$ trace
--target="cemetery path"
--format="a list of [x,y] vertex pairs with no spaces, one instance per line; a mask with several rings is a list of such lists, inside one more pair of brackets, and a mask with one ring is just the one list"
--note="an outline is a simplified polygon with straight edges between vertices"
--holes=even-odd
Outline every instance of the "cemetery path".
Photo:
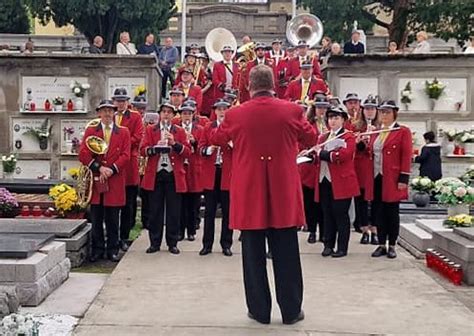
[[359,235],[353,233],[348,257],[338,260],[320,257],[321,244],[311,245],[306,243],[307,233],[300,233],[300,247],[302,255],[305,291],[304,302],[305,320],[293,326],[282,326],[277,303],[273,303],[272,325],[263,326],[247,318],[242,279],[240,243],[236,241],[234,247],[234,256],[230,258],[222,256],[218,245],[214,245],[214,253],[202,258],[199,254],[201,229],[195,242],[184,242],[179,245],[182,252],[179,256],[170,255],[166,250],[152,255],[145,254],[148,240],[145,230],[115,270],[75,331],[75,335],[169,335],[178,336],[203,334],[207,336],[268,335],[372,335],[376,334],[421,335],[474,335],[474,314],[457,297],[461,291],[472,296],[474,289],[465,287],[459,288],[433,277],[412,257],[399,247],[399,257],[394,260],[384,259],[374,260],[369,256],[374,247],[359,245]]

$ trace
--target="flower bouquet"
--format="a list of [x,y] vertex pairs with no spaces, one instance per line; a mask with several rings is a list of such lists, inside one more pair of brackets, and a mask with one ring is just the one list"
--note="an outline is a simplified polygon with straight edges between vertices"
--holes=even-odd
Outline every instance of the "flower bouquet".
[[29,127],[27,131],[23,134],[27,135],[31,135],[37,139],[39,143],[40,147],[40,149],[44,150],[47,149],[48,140],[51,135],[52,125],[49,125],[49,120],[47,117],[42,124],[39,129],[37,129]]
[[425,81],[425,92],[431,102],[431,110],[434,110],[435,104],[442,94],[443,94],[445,87],[441,82],[439,82],[437,78],[434,78],[434,80],[430,82],[431,81]]
[[464,182],[457,178],[451,177],[447,177],[439,180],[435,182],[435,186],[434,190],[436,198],[440,204],[444,204],[448,206],[448,215],[453,215],[463,213],[469,213],[469,206],[474,203],[474,188],[469,186]]
[[14,196],[5,188],[0,188],[0,217],[9,218],[15,217],[18,206],[18,204]]
[[75,167],[68,169],[68,173],[71,178],[75,180],[77,180],[77,179],[79,175],[79,168]]
[[401,101],[405,106],[405,110],[408,110],[409,104],[411,104],[413,97],[411,85],[411,82],[408,82],[405,87],[401,92]]
[[451,216],[444,220],[443,223],[444,226],[449,228],[460,227],[469,227],[474,226],[474,217],[467,214],[458,214],[460,215]]
[[474,130],[470,130],[468,131],[464,131],[460,132],[457,136],[457,141],[463,145],[465,154],[474,155]]
[[14,313],[4,317],[0,322],[0,335],[10,336],[11,335],[39,335],[39,323],[34,320],[32,316],[28,314],[24,315]]
[[17,161],[16,155],[12,154],[11,154],[8,156],[3,155],[2,158],[2,167],[4,175],[7,175],[12,176],[14,172],[16,167]]
[[70,218],[82,218],[84,214],[85,210],[79,206],[78,200],[78,196],[74,188],[64,183],[61,183],[50,188],[49,193],[50,198],[54,201],[56,211],[61,217]]
[[147,91],[145,86],[144,85],[141,85],[137,86],[134,90],[135,97],[136,96],[140,96],[145,95]]
[[468,185],[473,186],[474,186],[474,165],[471,165],[467,170],[460,178],[460,179]]
[[443,131],[442,135],[443,134],[450,142],[454,141],[459,133],[455,130],[454,129],[450,129],[451,130]]
[[416,206],[420,207],[424,207],[428,205],[430,200],[430,194],[434,187],[434,183],[427,177],[419,177],[413,178],[410,182],[410,186],[415,192],[412,198]]
[[82,83],[82,84],[77,81],[71,81],[70,86],[72,92],[76,97],[83,98],[88,90],[90,89],[90,84],[86,83]]

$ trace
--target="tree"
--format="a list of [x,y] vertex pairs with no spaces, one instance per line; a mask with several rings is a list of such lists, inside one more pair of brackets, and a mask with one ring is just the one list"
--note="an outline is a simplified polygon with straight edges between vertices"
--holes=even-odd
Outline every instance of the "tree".
[[[327,22],[325,29],[329,35],[339,37],[342,31],[346,39],[350,36],[350,27],[347,23],[356,20],[363,23],[360,27],[364,30],[374,24],[386,28],[390,39],[402,47],[406,45],[410,34],[416,31],[423,30],[430,32],[443,39],[456,38],[460,44],[468,38],[473,29],[474,21],[472,15],[474,11],[474,0],[432,0],[428,1],[404,0],[349,0],[345,1],[341,0],[332,1],[320,0],[299,0],[300,4],[322,19],[323,23]],[[386,21],[382,20],[380,14],[385,14]]]
[[0,9],[0,33],[9,33],[28,34],[30,30],[29,18],[28,15],[28,10],[27,8],[22,0],[3,0]]
[[176,12],[175,0],[93,0],[28,0],[33,15],[38,17],[43,24],[52,20],[59,26],[70,24],[74,25],[79,31],[83,33],[91,44],[95,35],[100,35],[104,38],[106,51],[111,52],[121,31],[129,31],[133,40],[138,43],[143,43],[145,34],[149,32],[158,33],[167,27],[169,18]]

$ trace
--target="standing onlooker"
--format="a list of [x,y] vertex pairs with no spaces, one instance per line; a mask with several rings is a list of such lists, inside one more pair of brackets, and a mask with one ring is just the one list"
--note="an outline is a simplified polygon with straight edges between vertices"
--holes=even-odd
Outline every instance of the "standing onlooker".
[[94,37],[93,43],[89,48],[89,53],[94,54],[102,54],[106,51],[103,48],[103,46],[104,42],[102,37],[98,35]]
[[365,48],[364,44],[360,41],[360,32],[356,30],[354,32],[353,30],[351,37],[351,41],[346,42],[344,46],[344,53],[347,54],[364,54],[365,52]]
[[395,55],[400,53],[398,49],[398,46],[396,42],[394,41],[390,41],[388,47],[388,54],[391,55]]
[[434,132],[430,131],[423,134],[423,137],[426,143],[422,148],[420,155],[415,157],[415,162],[420,164],[420,176],[427,177],[434,181],[441,179],[442,175],[441,158],[440,154],[441,152],[441,148],[439,144],[435,142],[435,136]]
[[146,54],[144,55],[155,54],[157,57],[159,54],[159,49],[157,45],[155,43],[155,38],[153,34],[152,33],[148,33],[145,38],[145,42],[144,44],[139,46],[138,50],[138,54]]
[[322,58],[330,56],[331,52],[332,41],[330,37],[326,36],[324,37],[323,38],[321,44],[322,46],[320,51],[319,54],[320,62]]
[[470,46],[467,47],[464,52],[466,54],[474,54],[474,36],[470,37]]
[[421,31],[416,34],[417,44],[415,48],[413,49],[412,53],[415,54],[419,54],[430,53],[430,45],[428,41],[428,36],[426,32],[425,31]]
[[165,98],[166,96],[166,92],[168,80],[170,81],[171,86],[173,86],[174,82],[171,71],[175,64],[178,60],[178,52],[177,48],[173,46],[173,39],[169,37],[165,39],[165,45],[161,49],[159,55],[159,64],[161,69],[163,73],[162,82],[162,97]]
[[130,42],[130,36],[128,32],[122,32],[120,35],[120,42],[117,43],[116,48],[116,53],[120,55],[134,55],[138,53],[134,44]]
[[340,55],[344,54],[342,52],[341,45],[339,43],[335,42],[336,43],[332,43],[331,47],[331,51],[330,55]]

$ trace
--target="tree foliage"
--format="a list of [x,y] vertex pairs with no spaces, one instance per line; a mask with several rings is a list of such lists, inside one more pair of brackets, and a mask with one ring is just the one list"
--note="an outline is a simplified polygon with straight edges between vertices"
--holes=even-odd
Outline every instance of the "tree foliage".
[[[375,24],[388,30],[390,40],[396,41],[401,46],[405,46],[410,35],[420,30],[425,30],[445,40],[455,37],[460,45],[472,34],[474,27],[474,0],[432,0],[428,1],[414,0],[334,0],[330,1],[322,0],[298,0],[300,5],[308,9],[322,20],[327,34],[337,40],[346,39],[350,36],[351,24],[355,19],[360,23],[359,27],[365,30]],[[385,16],[387,21],[381,21],[380,16]]]
[[0,33],[18,33],[27,34],[30,30],[30,26],[27,8],[22,0],[2,0],[0,8]]
[[91,43],[95,35],[100,35],[104,38],[106,50],[110,52],[118,39],[120,31],[129,31],[133,42],[142,43],[147,32],[152,32],[156,34],[167,27],[169,18],[176,12],[175,0],[52,0],[28,0],[32,13],[44,23],[52,20],[59,26],[70,24],[74,25]]

